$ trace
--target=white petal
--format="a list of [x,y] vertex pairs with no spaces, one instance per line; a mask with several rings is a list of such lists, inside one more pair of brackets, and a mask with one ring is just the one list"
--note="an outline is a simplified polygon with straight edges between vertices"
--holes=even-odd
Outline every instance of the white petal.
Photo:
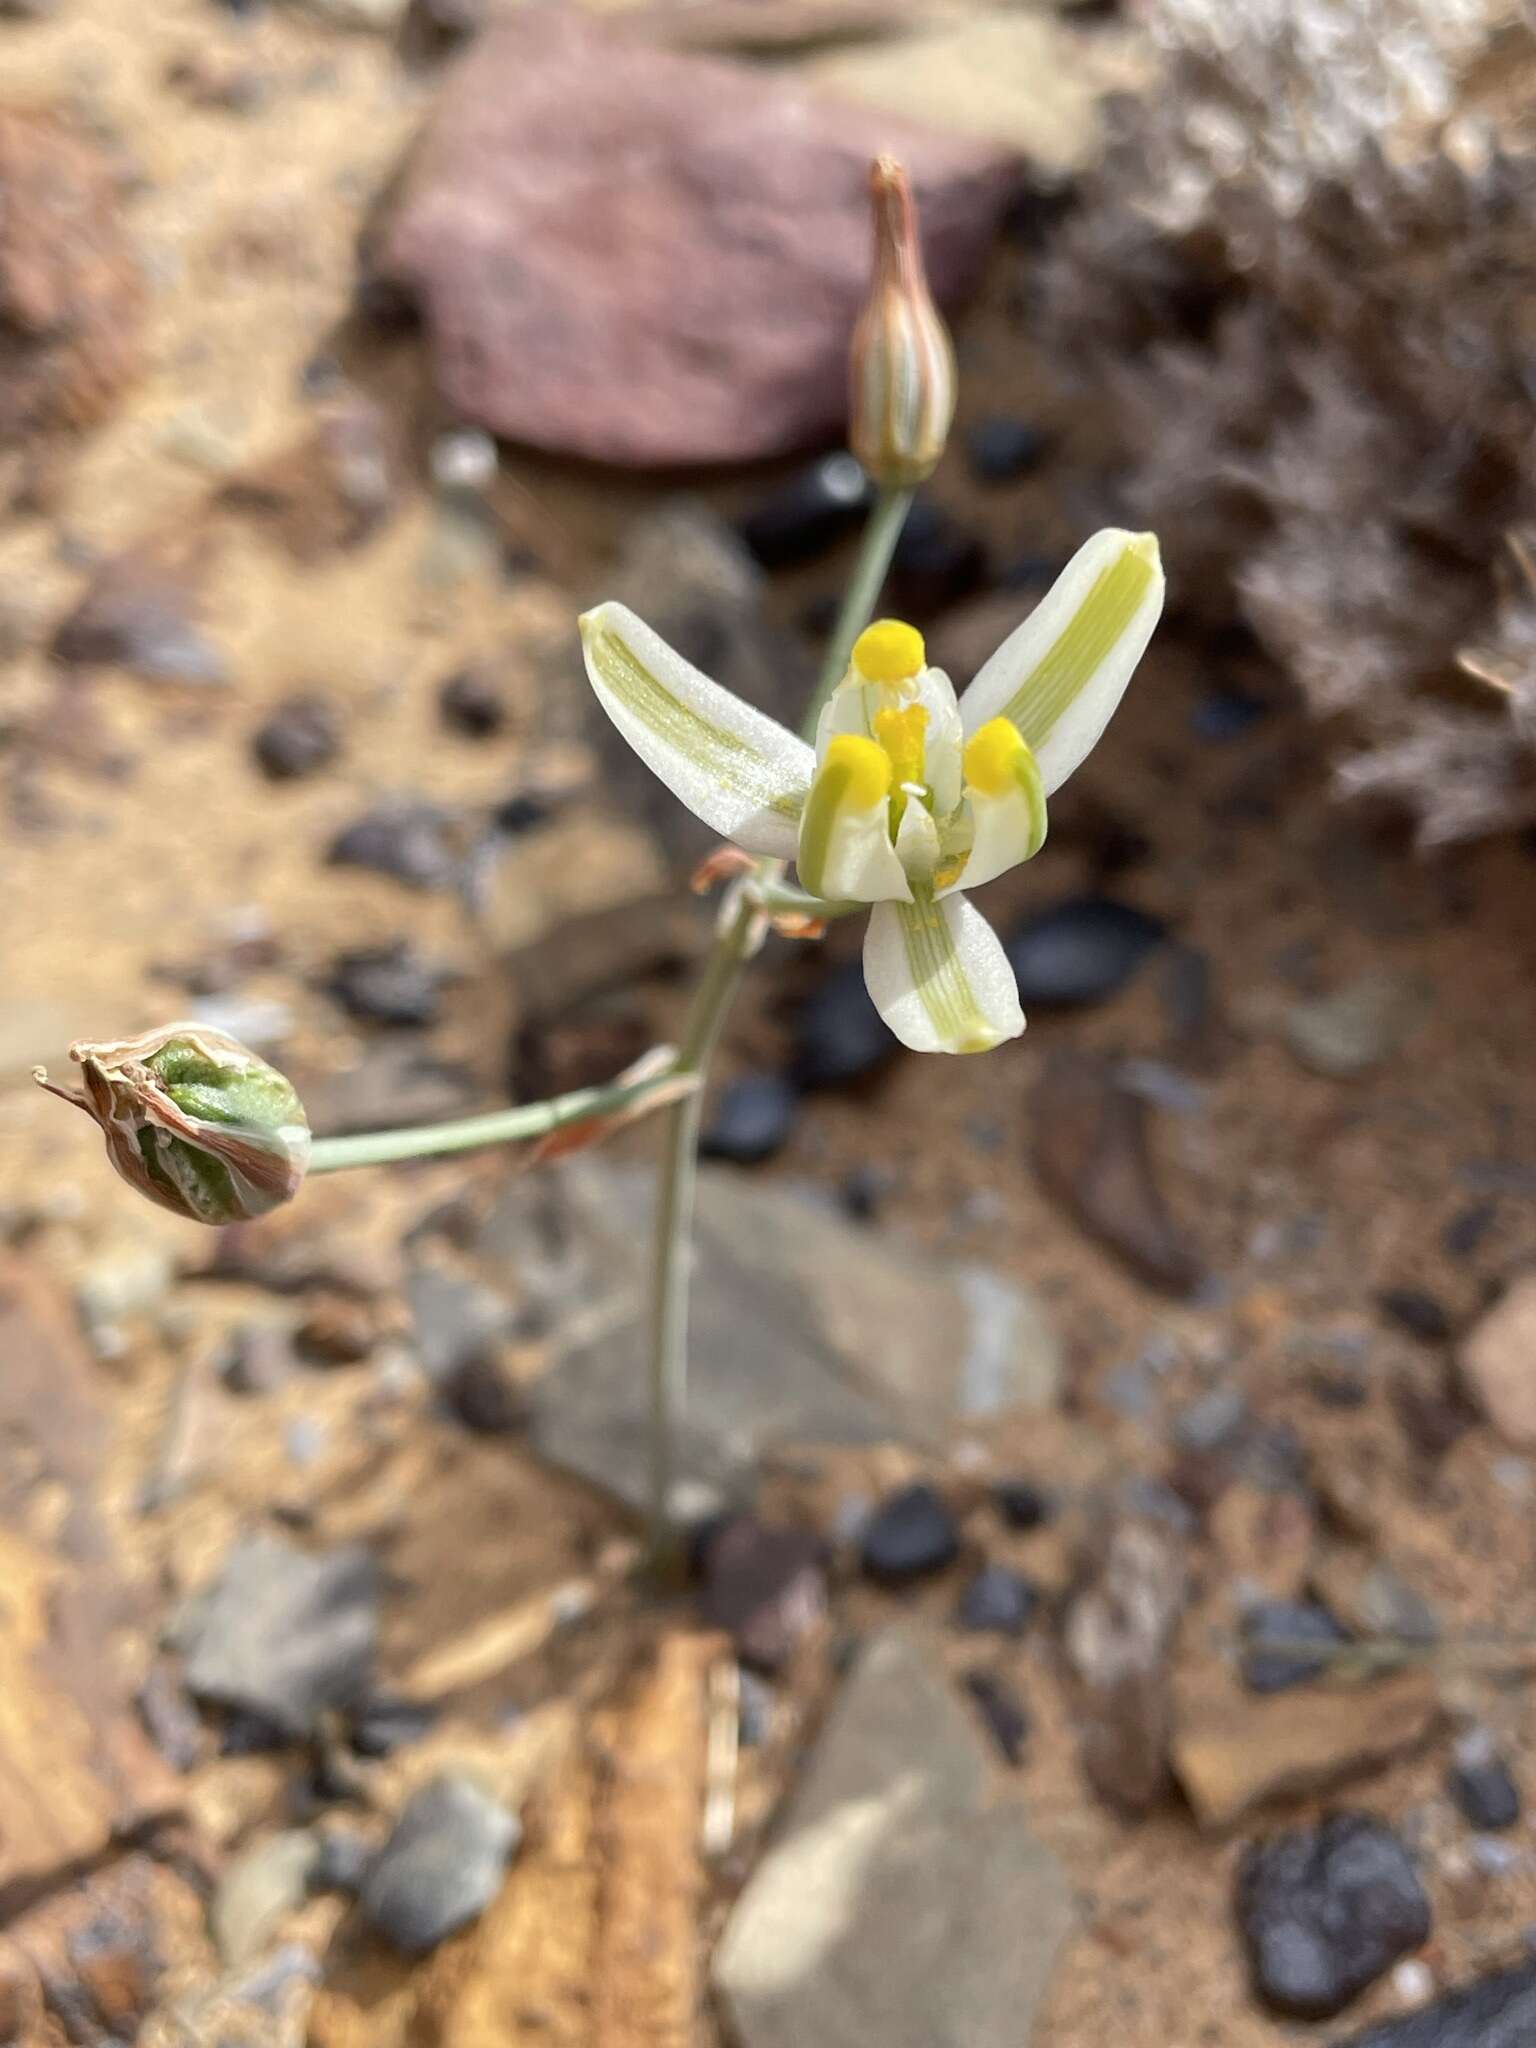
[[872,912],[863,949],[866,984],[882,1018],[901,1042],[914,1050],[957,1053],[983,1051],[1020,1034],[1025,1027],[1016,981],[1000,941],[980,913],[959,893],[935,903],[926,893],[911,904],[879,904]]
[[916,699],[929,713],[925,738],[925,779],[933,795],[934,812],[940,817],[947,816],[959,803],[961,791],[961,761],[964,733],[958,702],[950,678],[941,670],[928,667],[918,679]]
[[794,857],[800,812],[816,765],[812,749],[802,740],[695,669],[628,608],[610,601],[583,615],[580,624],[587,674],[606,713],[644,762],[683,803],[714,830],[751,853],[785,859]]
[[997,715],[1009,717],[1035,752],[1047,796],[1061,785],[1095,745],[1117,705],[1155,627],[1163,602],[1164,580],[1155,536],[1106,528],[1081,547],[1036,609],[990,658],[962,697],[960,707],[968,736]]
[[827,829],[820,858],[813,857],[803,835],[797,865],[801,886],[829,902],[873,903],[911,897],[906,872],[891,842],[888,803],[883,798],[875,811],[842,807]]

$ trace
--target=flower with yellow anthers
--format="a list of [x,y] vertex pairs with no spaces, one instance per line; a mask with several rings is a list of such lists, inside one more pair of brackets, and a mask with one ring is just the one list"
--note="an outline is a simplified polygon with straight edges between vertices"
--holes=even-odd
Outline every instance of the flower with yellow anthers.
[[752,855],[795,861],[803,889],[828,903],[873,905],[864,946],[865,979],[882,1018],[911,1049],[957,1053],[986,1050],[1024,1029],[1016,984],[1000,941],[961,889],[977,887],[1037,853],[1046,835],[1046,801],[1096,744],[1150,638],[1162,606],[1163,580],[1155,536],[1108,529],[1083,545],[1040,604],[987,661],[959,700],[946,674],[927,665],[921,634],[898,621],[880,620],[859,635],[845,676],[826,704],[813,747],[697,671],[625,606],[603,603],[580,621],[588,676],[609,717],[660,779],[707,824]]

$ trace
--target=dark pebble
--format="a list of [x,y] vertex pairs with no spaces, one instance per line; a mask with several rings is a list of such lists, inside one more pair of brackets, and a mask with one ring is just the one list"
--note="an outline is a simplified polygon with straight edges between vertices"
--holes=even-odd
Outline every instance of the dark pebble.
[[493,737],[505,728],[508,716],[505,696],[493,680],[480,671],[472,668],[456,672],[440,686],[438,699],[441,718],[449,729],[470,738],[481,739]]
[[248,1323],[237,1327],[216,1359],[216,1370],[225,1389],[242,1397],[270,1394],[292,1377],[298,1363],[287,1331],[273,1324]]
[[866,987],[861,962],[855,958],[834,969],[801,1004],[793,1020],[792,1078],[804,1088],[829,1088],[849,1085],[879,1072],[899,1050],[898,1042],[880,1018]]
[[336,956],[327,984],[330,993],[349,1016],[361,1021],[401,1027],[426,1027],[435,1022],[441,1011],[443,978],[438,970],[428,967],[405,940],[388,945],[349,951]]
[[[1315,1602],[1269,1601],[1249,1609],[1244,1618],[1241,1669],[1245,1684],[1254,1692],[1269,1694],[1314,1681],[1326,1672],[1333,1660],[1329,1652],[1351,1639],[1327,1609]],[[1318,1643],[1318,1654],[1308,1653],[1305,1644]]]
[[1479,1202],[1462,1209],[1446,1223],[1442,1235],[1442,1242],[1447,1252],[1456,1257],[1466,1257],[1477,1251],[1497,1219],[1497,1205],[1491,1202]]
[[1051,1496],[1028,1479],[1013,1479],[999,1482],[993,1487],[993,1499],[1003,1519],[1011,1529],[1025,1531],[1044,1526],[1052,1517],[1055,1508]]
[[810,465],[770,493],[742,519],[738,528],[745,545],[758,562],[772,571],[812,561],[827,551],[860,522],[870,497],[870,485],[858,463],[848,454],[833,454]]
[[1475,1980],[1451,1991],[1418,2012],[1377,2023],[1337,2044],[1337,2048],[1529,2048],[1536,2039],[1536,1961]]
[[1269,715],[1271,707],[1263,700],[1234,689],[1218,688],[1204,693],[1191,708],[1190,729],[1199,740],[1214,744],[1230,743],[1242,737]]
[[1406,1847],[1386,1822],[1364,1814],[1342,1813],[1331,1816],[1315,1829],[1296,1829],[1248,1846],[1239,1865],[1234,1901],[1259,1998],[1274,2011],[1300,2019],[1331,2019],[1402,1957],[1423,1944],[1430,1932],[1430,1906]]
[[963,1628],[976,1631],[990,1631],[1017,1636],[1025,1632],[1038,1603],[1038,1588],[1024,1575],[1004,1565],[991,1563],[984,1566],[969,1582],[962,1593],[956,1612],[956,1622]]
[[252,753],[261,770],[271,781],[296,780],[312,775],[333,762],[340,750],[340,725],[335,709],[324,697],[305,693],[285,700],[259,727],[252,738]]
[[873,1222],[897,1184],[895,1175],[888,1168],[871,1163],[866,1163],[852,1169],[843,1179],[838,1190],[839,1200],[844,1211],[851,1219],[861,1222]]
[[890,1495],[876,1507],[861,1534],[861,1567],[866,1576],[883,1585],[898,1588],[947,1568],[959,1554],[959,1528],[947,1504],[931,1486],[919,1482]]
[[827,1610],[822,1542],[811,1532],[788,1526],[773,1526],[746,1515],[732,1518],[708,1534],[702,1543],[700,1606],[705,1624],[729,1634],[741,1660],[758,1671],[774,1674],[786,1664],[803,1638],[822,1621]]
[[952,514],[931,501],[917,500],[909,513],[893,555],[891,577],[894,608],[899,616],[925,622],[977,591],[987,581],[988,561],[982,541]]
[[1086,1005],[1105,1001],[1124,987],[1167,935],[1163,922],[1129,905],[1107,897],[1083,896],[1063,902],[1024,921],[1006,940],[1006,949],[1025,1008]]
[[1491,1753],[1472,1760],[1455,1762],[1447,1777],[1447,1788],[1457,1807],[1470,1826],[1482,1832],[1499,1832],[1514,1826],[1520,1818],[1522,1807],[1519,1791],[1507,1764],[1501,1756]]
[[984,1670],[965,1673],[963,1682],[1001,1753],[1011,1767],[1021,1766],[1030,1730],[1028,1713],[1013,1687],[997,1674]]
[[1379,1308],[1388,1319],[1418,1341],[1431,1345],[1443,1344],[1451,1338],[1452,1330],[1450,1318],[1442,1303],[1426,1291],[1410,1287],[1382,1289],[1376,1296]]
[[367,1701],[354,1716],[351,1731],[351,1747],[360,1756],[377,1759],[386,1757],[424,1738],[436,1723],[437,1709],[429,1704],[381,1694]]
[[507,1436],[520,1433],[527,1423],[527,1400],[522,1388],[493,1350],[473,1352],[448,1371],[439,1384],[438,1393],[447,1410],[468,1430],[481,1436]]
[[492,815],[492,826],[501,837],[517,838],[547,823],[553,814],[553,808],[548,800],[528,792],[522,792],[513,795],[498,805]]
[[461,865],[453,843],[453,817],[444,807],[424,799],[396,799],[383,802],[342,830],[333,841],[326,856],[331,865],[355,866],[381,873],[408,885],[425,889],[450,887],[457,878]]
[[965,447],[971,474],[984,483],[1001,484],[1023,477],[1039,466],[1049,446],[1049,436],[1038,427],[1021,419],[995,415],[978,421],[965,435]]
[[793,1130],[799,1093],[787,1080],[773,1075],[745,1075],[728,1083],[720,1093],[699,1145],[704,1156],[744,1165],[759,1164],[775,1156],[786,1144]]

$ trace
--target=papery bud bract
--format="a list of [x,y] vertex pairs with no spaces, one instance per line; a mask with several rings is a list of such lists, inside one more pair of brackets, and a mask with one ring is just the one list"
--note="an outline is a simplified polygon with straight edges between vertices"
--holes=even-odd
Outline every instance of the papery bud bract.
[[51,1092],[87,1111],[102,1128],[110,1161],[122,1177],[149,1199],[181,1216],[215,1226],[257,1217],[293,1198],[302,1182],[309,1158],[310,1134],[302,1103],[286,1077],[225,1033],[197,1023],[177,1023],[126,1041],[73,1043],[69,1056],[82,1067],[83,1093],[57,1087],[40,1068],[34,1077]]
[[930,475],[943,453],[955,411],[957,378],[951,338],[927,286],[911,188],[904,168],[891,157],[879,157],[872,166],[870,184],[874,218],[874,264],[871,291],[856,326],[851,351],[850,448],[876,484],[887,489],[910,489]]

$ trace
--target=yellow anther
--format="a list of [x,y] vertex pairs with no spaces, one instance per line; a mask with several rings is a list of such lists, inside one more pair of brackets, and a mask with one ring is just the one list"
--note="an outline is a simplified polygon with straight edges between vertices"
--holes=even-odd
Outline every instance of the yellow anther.
[[817,779],[824,787],[835,789],[837,804],[859,810],[871,810],[888,797],[894,779],[892,762],[886,750],[872,739],[856,734],[840,734],[829,740]]
[[914,704],[900,709],[887,708],[876,711],[873,718],[875,738],[890,761],[895,784],[920,784],[925,783],[925,742],[928,714],[923,706]]
[[998,797],[1018,786],[1020,765],[1029,757],[1029,748],[1015,725],[1008,718],[999,716],[982,725],[966,744],[963,757],[964,779],[969,786],[984,795]]
[[884,619],[873,623],[860,634],[852,649],[852,666],[863,679],[872,683],[895,684],[915,679],[927,665],[924,639],[914,628],[898,620]]

